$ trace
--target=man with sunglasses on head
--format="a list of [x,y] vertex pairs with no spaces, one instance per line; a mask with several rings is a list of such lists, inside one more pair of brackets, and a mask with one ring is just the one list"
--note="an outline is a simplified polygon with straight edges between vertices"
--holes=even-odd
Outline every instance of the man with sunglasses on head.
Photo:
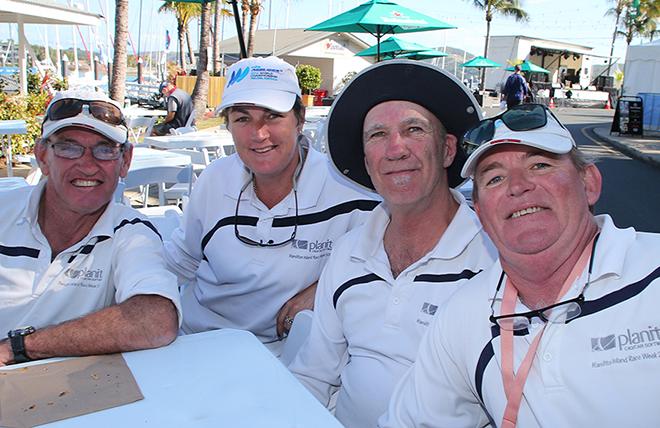
[[127,175],[132,155],[125,122],[119,105],[98,92],[59,92],[49,104],[43,121],[41,137],[35,144],[35,157],[46,179],[37,185],[0,193],[0,214],[4,220],[0,227],[0,331],[8,332],[8,338],[0,342],[0,365],[52,357],[113,353],[166,345],[176,337],[181,312],[175,276],[166,269],[160,237],[152,224],[132,208],[113,202],[113,195],[119,178]]
[[310,335],[289,367],[299,380],[326,406],[331,406],[331,395],[338,390],[335,416],[347,427],[372,428],[385,409],[395,384],[415,359],[419,342],[431,322],[438,307],[470,278],[494,262],[495,250],[463,196],[453,189],[461,184],[460,169],[466,158],[458,144],[465,130],[479,121],[479,107],[472,95],[455,77],[431,65],[414,61],[392,60],[368,68],[354,78],[335,101],[328,120],[327,135],[331,158],[337,170],[357,185],[376,190],[384,200],[369,216],[363,225],[347,233],[336,245],[320,279]]
[[660,415],[657,404],[660,393],[660,316],[657,308],[660,297],[660,235],[617,228],[608,215],[593,216],[592,208],[599,198],[602,179],[597,167],[580,152],[569,132],[544,105],[526,104],[484,121],[467,133],[464,140],[471,153],[461,173],[474,178],[473,197],[477,214],[499,252],[499,261],[465,285],[440,309],[435,322],[421,344],[417,361],[395,390],[387,415],[381,419],[381,427],[470,427],[490,425],[494,427],[580,427],[657,426]]

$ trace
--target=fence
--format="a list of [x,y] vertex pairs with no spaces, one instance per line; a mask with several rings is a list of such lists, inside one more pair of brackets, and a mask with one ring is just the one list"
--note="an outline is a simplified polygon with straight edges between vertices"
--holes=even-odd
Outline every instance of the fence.
[[[209,85],[207,99],[207,107],[214,108],[220,105],[225,82],[225,77],[213,76],[209,76]],[[192,94],[196,81],[197,76],[177,76],[176,81],[176,86],[190,94]]]

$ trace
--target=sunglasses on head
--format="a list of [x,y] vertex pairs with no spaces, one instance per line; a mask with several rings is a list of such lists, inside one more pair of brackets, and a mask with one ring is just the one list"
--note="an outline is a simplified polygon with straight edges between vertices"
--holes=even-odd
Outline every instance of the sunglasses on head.
[[119,107],[109,102],[103,101],[95,101],[67,98],[53,102],[47,112],[45,120],[56,121],[77,116],[83,112],[84,106],[88,106],[88,114],[98,120],[114,126],[121,125],[125,125],[124,117]]
[[468,156],[483,144],[493,139],[499,120],[512,131],[528,131],[544,127],[548,122],[548,118],[552,119],[563,128],[565,128],[554,115],[545,105],[539,104],[521,104],[511,108],[496,116],[481,121],[474,127],[466,132],[463,141],[463,147]]

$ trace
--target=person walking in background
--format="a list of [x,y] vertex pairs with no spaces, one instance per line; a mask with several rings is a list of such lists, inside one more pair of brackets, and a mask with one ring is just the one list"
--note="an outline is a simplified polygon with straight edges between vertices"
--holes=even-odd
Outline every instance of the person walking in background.
[[160,136],[169,134],[170,130],[186,126],[191,115],[194,114],[192,100],[189,94],[178,88],[171,82],[166,81],[161,83],[159,91],[166,99],[167,113],[164,122],[153,127],[152,135]]
[[521,69],[520,65],[514,65],[514,73],[509,76],[502,91],[503,98],[506,102],[508,108],[521,104],[530,91],[527,82],[521,73]]

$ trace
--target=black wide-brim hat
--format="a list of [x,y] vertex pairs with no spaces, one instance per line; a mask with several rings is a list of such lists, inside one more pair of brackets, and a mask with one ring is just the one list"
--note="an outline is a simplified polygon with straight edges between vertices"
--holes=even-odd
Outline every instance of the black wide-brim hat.
[[386,101],[398,100],[412,102],[422,106],[434,114],[441,122],[449,134],[453,134],[458,140],[456,157],[447,172],[449,186],[453,188],[460,186],[464,181],[460,173],[467,157],[461,146],[463,136],[467,130],[479,122],[481,118],[480,106],[470,92],[456,77],[430,64],[408,60],[389,60],[368,67],[354,77],[335,100],[329,114],[325,135],[331,160],[338,171],[355,183],[373,191],[374,187],[365,167],[363,144],[363,123],[367,113],[376,105]]

